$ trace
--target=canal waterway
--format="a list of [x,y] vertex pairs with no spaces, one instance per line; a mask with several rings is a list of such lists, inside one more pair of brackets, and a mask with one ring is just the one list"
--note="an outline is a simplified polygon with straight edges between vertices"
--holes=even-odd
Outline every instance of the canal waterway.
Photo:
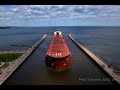
[[[42,36],[45,32],[48,36],[45,40],[34,52],[13,74],[9,77],[3,85],[115,85],[115,84],[110,77],[99,68],[89,57],[68,38],[68,34],[71,33],[77,40],[82,41],[83,44],[90,48],[91,51],[95,51],[96,50],[97,54],[101,56],[102,55],[98,52],[99,50],[95,44],[97,45],[97,40],[93,40],[93,35],[95,39],[95,33],[94,35],[88,32],[94,30],[94,34],[96,29],[98,33],[99,33],[101,29],[101,34],[103,32],[102,29],[107,30],[109,31],[105,31],[108,32],[110,31],[108,29],[104,28],[100,29],[98,28],[93,29],[93,28],[87,29],[89,28],[71,27],[44,27],[40,28],[21,28],[15,29],[17,28],[12,29],[10,33],[5,32],[5,30],[0,31],[1,37],[0,35],[2,41],[0,41],[1,42],[3,42],[3,44],[0,43],[0,49],[4,49],[2,48],[3,46],[5,50],[9,50],[13,49],[18,50],[24,50],[28,48],[29,47],[13,47],[9,45],[15,43],[19,43],[33,44],[42,37]],[[45,61],[45,54],[50,43],[53,33],[54,32],[56,28],[60,28],[62,32],[66,42],[72,53],[72,62],[71,66],[68,70],[61,72],[56,72],[51,70],[46,66]],[[118,33],[114,32],[115,33],[113,38],[115,39],[114,41],[113,44],[114,44],[116,39],[116,41],[118,41],[119,36],[119,32],[119,28],[112,28],[110,32],[112,32],[112,30],[117,31]],[[109,55],[105,57],[107,57],[111,58],[110,60],[112,60],[111,55]],[[96,49],[95,49],[92,47],[90,47],[90,45],[94,45]],[[112,33],[107,33],[107,35],[110,35]],[[88,35],[85,39],[85,34]],[[114,61],[111,63],[115,65]],[[97,34],[96,35],[97,38],[99,34]],[[2,40],[8,40],[6,42]],[[104,45],[104,49],[106,47],[108,47]],[[115,35],[117,35],[116,38],[115,37]],[[113,46],[113,48],[111,50],[115,48]],[[21,32],[24,31],[24,33]],[[89,41],[86,40],[90,39],[89,40]],[[108,50],[104,51],[107,52],[107,51]],[[115,51],[118,52],[120,51]],[[89,39],[88,37],[89,35]]]

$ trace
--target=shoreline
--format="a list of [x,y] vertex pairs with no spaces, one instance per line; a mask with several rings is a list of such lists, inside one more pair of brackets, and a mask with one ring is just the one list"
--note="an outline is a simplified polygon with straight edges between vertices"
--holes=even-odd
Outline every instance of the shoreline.
[[0,85],[5,82],[5,79],[6,81],[8,77],[21,65],[32,53],[46,38],[47,36],[45,33],[42,38],[33,45],[32,48],[30,48],[26,51],[23,53],[24,54],[19,57],[19,58],[12,62],[9,62],[9,66],[3,69],[1,69],[2,73],[1,75],[0,73]]

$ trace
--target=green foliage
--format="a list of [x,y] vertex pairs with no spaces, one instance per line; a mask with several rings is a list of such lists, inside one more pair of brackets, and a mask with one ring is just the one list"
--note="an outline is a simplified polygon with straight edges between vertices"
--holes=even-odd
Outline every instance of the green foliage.
[[5,62],[9,62],[17,59],[23,54],[21,53],[10,53],[6,54],[0,54],[0,61]]

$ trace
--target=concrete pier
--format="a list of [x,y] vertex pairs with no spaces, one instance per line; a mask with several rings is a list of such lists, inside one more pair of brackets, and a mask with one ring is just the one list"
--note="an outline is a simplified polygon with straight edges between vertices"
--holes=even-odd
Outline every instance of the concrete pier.
[[74,39],[71,35],[72,34],[69,34],[69,38],[79,47],[90,57],[91,57],[93,61],[97,63],[104,71],[112,77],[112,81],[116,81],[119,85],[120,83],[120,73],[117,73],[117,71],[113,69],[110,67],[108,67],[110,66],[106,64],[108,63],[102,62],[104,61],[99,58],[89,50],[80,43]]
[[33,45],[32,48],[30,48],[26,51],[24,53],[21,57],[16,60],[12,62],[9,62],[9,66],[3,69],[1,69],[2,73],[1,75],[0,73],[0,85],[4,82],[5,82],[6,79],[19,67],[26,59],[27,58],[31,55],[29,54],[32,54],[33,51],[46,39],[47,35],[45,34],[42,38]]

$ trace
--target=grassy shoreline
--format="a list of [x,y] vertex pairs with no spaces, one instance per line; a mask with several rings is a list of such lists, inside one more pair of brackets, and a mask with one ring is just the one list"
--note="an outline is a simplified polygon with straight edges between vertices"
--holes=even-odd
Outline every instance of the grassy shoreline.
[[0,54],[0,61],[4,62],[8,62],[13,61],[19,58],[22,54],[23,53],[7,53],[5,54]]

